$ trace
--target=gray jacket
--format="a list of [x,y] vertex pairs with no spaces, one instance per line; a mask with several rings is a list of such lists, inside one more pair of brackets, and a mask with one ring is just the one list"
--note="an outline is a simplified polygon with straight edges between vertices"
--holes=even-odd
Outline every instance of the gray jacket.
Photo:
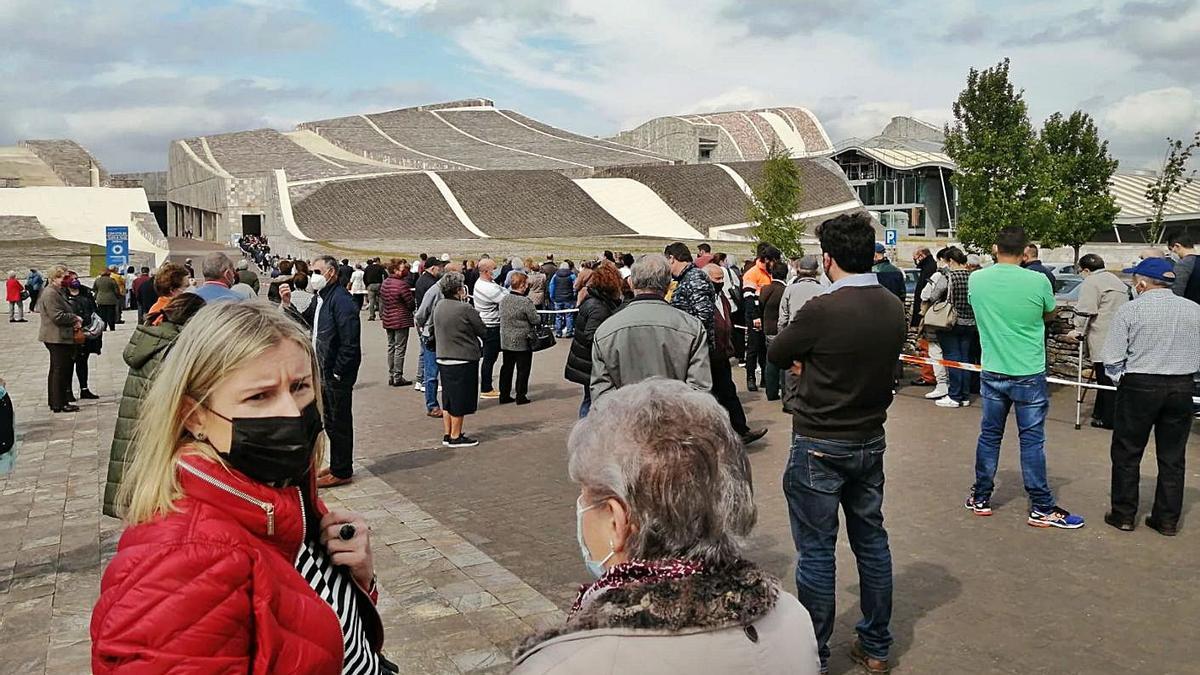
[[434,334],[436,355],[438,359],[477,361],[481,358],[480,340],[487,332],[478,312],[468,303],[455,300],[448,300],[437,303],[433,313]]
[[1130,288],[1113,273],[1103,270],[1089,274],[1080,287],[1079,299],[1075,306],[1076,315],[1075,324],[1076,328],[1085,339],[1087,358],[1088,362],[1098,362],[1102,360],[1104,345],[1107,338],[1113,317],[1118,309],[1130,300]]
[[428,289],[422,298],[420,306],[414,314],[414,322],[421,337],[428,338],[433,324],[432,320],[434,308],[443,297],[439,286],[435,284]]
[[712,382],[706,333],[699,319],[671,306],[660,297],[643,295],[629,302],[602,323],[595,332],[592,353],[591,393],[594,401],[610,390],[657,376],[683,381],[700,390],[711,390]]
[[535,330],[541,320],[534,303],[528,296],[509,292],[500,302],[500,345],[502,350],[511,351],[532,351],[536,339]]

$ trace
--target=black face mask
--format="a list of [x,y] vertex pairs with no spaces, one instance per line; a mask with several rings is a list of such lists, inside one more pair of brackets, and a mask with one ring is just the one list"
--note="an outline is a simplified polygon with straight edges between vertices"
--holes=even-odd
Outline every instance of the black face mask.
[[264,417],[231,419],[212,411],[216,415],[232,424],[230,451],[221,455],[231,466],[255,481],[270,484],[288,481],[294,484],[310,470],[316,442],[324,427],[315,400],[296,417]]

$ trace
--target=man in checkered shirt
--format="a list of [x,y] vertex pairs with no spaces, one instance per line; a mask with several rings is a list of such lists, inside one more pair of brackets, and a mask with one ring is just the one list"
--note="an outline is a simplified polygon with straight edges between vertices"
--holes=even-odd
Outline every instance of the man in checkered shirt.
[[1176,535],[1184,491],[1185,453],[1193,417],[1193,377],[1200,369],[1200,306],[1171,292],[1175,277],[1172,262],[1163,258],[1146,258],[1131,270],[1139,296],[1121,307],[1115,314],[1102,354],[1107,374],[1118,383],[1111,448],[1112,472],[1112,510],[1104,516],[1106,523],[1120,530],[1133,531],[1137,514],[1140,464],[1151,430],[1155,433],[1158,474],[1154,504],[1145,524],[1166,536]]

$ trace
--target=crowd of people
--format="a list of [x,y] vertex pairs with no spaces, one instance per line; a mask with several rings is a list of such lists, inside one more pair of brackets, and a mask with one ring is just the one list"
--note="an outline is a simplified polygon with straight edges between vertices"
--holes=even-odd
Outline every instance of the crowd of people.
[[[847,215],[825,221],[816,232],[821,253],[789,260],[765,243],[744,264],[705,245],[670,244],[659,254],[604,253],[583,262],[522,257],[455,261],[445,254],[351,262],[328,255],[299,261],[272,255],[265,238],[243,238],[241,262],[216,251],[202,259],[197,279],[191,263],[103,272],[88,288],[66,267],[50,268],[40,288],[9,273],[8,297],[38,297],[39,337],[51,354],[47,396],[53,412],[76,411],[72,372],[89,400],[88,360],[131,305],[140,318],[123,356],[129,368],[110,456],[103,511],[129,523],[104,578],[92,625],[95,672],[205,658],[224,668],[253,671],[394,672],[382,649],[369,526],[359,514],[326,510],[319,490],[353,482],[355,386],[363,360],[362,314],[385,330],[387,383],[423,393],[426,416],[441,420],[446,448],[476,447],[487,431],[467,428],[482,399],[523,406],[537,401],[529,379],[536,353],[567,339],[563,378],[582,387],[579,418],[568,442],[569,476],[578,485],[577,536],[584,564],[592,576],[562,625],[531,636],[516,650],[516,673],[592,672],[597,662],[644,672],[826,671],[835,621],[835,549],[842,518],[857,563],[862,614],[849,655],[869,672],[888,672],[892,664],[892,559],[883,517],[887,413],[900,382],[899,357],[913,329],[931,365],[918,379],[939,408],[982,407],[968,511],[990,517],[1001,442],[1010,412],[1016,417],[1029,526],[1077,530],[1085,519],[1056,502],[1046,467],[1046,322],[1056,311],[1052,274],[1019,227],[1000,231],[987,261],[953,246],[914,253],[918,281],[911,297],[867,216]],[[1200,281],[1193,242],[1182,232],[1170,239],[1170,253],[1146,251],[1125,282],[1096,254],[1083,255],[1075,334],[1099,385],[1091,426],[1111,431],[1112,490],[1106,523],[1124,532],[1136,528],[1140,461],[1153,431],[1159,475],[1147,526],[1168,537],[1178,532],[1196,373],[1200,372]],[[733,374],[744,367],[746,390],[760,391],[792,418],[791,449],[782,482],[797,559],[794,596],[745,556],[740,544],[757,520],[746,448],[767,432],[749,427]],[[153,622],[140,619],[169,596],[178,611]],[[183,628],[236,637],[218,642],[187,640]],[[420,350],[414,367],[406,363],[413,332]],[[980,364],[982,373],[955,367],[954,362]],[[214,583],[182,584],[204,574]]]

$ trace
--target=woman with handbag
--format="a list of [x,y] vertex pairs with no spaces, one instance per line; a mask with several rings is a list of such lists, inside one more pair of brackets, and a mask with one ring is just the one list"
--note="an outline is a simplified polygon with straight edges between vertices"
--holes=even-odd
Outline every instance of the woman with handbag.
[[82,338],[81,320],[72,310],[63,285],[69,274],[65,266],[56,265],[48,273],[49,285],[39,297],[38,310],[40,315],[39,340],[45,344],[49,352],[50,360],[47,382],[49,406],[54,413],[76,412],[80,409],[68,401],[68,395],[71,389],[71,372],[76,346],[76,335]]
[[23,302],[28,297],[28,293],[18,279],[15,271],[9,271],[6,284],[6,298],[9,305],[10,319],[10,323],[15,322],[25,322]]
[[[938,336],[945,359],[952,361],[969,362],[972,342],[977,329],[973,311],[968,298],[968,278],[970,273],[966,266],[968,256],[958,247],[950,247],[944,251],[948,269],[946,273],[947,295],[944,301],[932,305],[926,315],[926,326],[940,329]],[[970,403],[970,371],[959,368],[948,368],[948,391],[945,397],[937,399],[936,405],[940,407],[953,408],[967,407]]]
[[[98,400],[100,398],[89,390],[89,359],[92,354],[100,354],[102,350],[104,323],[99,317],[92,290],[82,285],[77,276],[72,273],[65,285],[68,292],[68,299],[73,311],[81,320],[85,338],[83,344],[78,345],[75,351],[74,364],[75,373],[80,385],[80,400]],[[68,388],[68,401],[75,402],[73,391]]]
[[[528,276],[525,272],[513,271],[509,275],[511,292],[504,296],[500,304],[500,340],[503,358],[500,374],[500,391],[499,404],[505,404],[515,401],[517,405],[524,405],[531,402],[527,396],[534,349],[538,340],[537,332],[542,320],[534,303],[528,296]],[[512,388],[514,367],[516,371],[516,398],[512,398]]]

